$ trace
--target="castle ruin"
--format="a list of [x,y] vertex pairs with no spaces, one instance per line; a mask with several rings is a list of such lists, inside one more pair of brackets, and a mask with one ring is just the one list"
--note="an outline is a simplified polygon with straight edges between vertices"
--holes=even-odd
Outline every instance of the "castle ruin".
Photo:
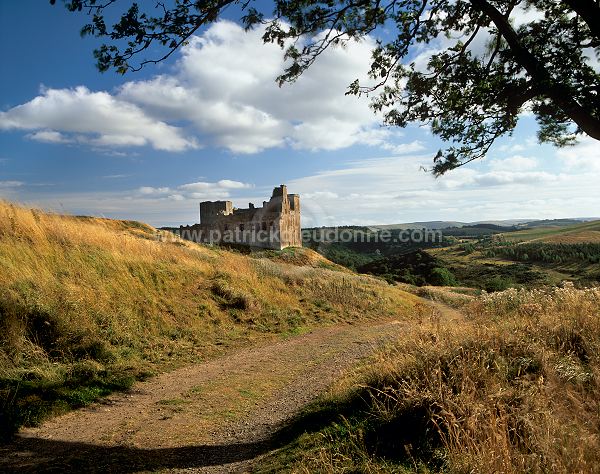
[[284,184],[275,188],[269,201],[263,201],[263,207],[255,207],[251,202],[248,208],[242,209],[234,208],[231,201],[206,201],[200,203],[200,224],[180,227],[179,233],[182,238],[204,243],[233,244],[273,249],[281,249],[292,246],[302,246],[300,215],[300,205],[299,194],[287,194],[287,188]]

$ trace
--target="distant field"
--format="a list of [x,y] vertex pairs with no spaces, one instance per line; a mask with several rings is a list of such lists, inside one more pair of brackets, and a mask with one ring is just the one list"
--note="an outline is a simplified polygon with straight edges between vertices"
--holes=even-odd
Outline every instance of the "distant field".
[[[311,246],[329,260],[358,272],[376,275],[390,282],[399,282],[417,285],[463,285],[495,292],[510,287],[538,287],[542,285],[555,285],[566,280],[585,286],[600,281],[600,220],[574,223],[574,219],[559,219],[521,224],[532,228],[501,227],[493,224],[475,224],[444,229],[442,242],[432,243],[409,242],[400,244],[394,241],[354,242],[336,242],[323,245],[316,242]],[[390,231],[393,237],[399,234],[397,229]]]
[[507,241],[515,242],[524,241],[535,241],[551,243],[580,243],[585,242],[596,243],[600,243],[600,220],[564,227],[553,226],[528,229],[509,233],[501,234],[501,238]]
[[548,226],[501,234],[475,242],[459,244],[444,248],[427,250],[428,253],[437,258],[453,273],[460,284],[491,290],[499,290],[512,286],[537,287],[541,285],[555,285],[566,279],[584,285],[589,285],[600,280],[599,250],[600,246],[600,220],[567,226]]

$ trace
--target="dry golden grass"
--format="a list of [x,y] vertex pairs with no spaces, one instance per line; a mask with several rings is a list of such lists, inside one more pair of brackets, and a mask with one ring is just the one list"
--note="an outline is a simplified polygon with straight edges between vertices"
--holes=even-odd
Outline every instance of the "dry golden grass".
[[273,261],[292,264],[298,266],[307,266],[317,268],[326,268],[348,273],[352,273],[352,271],[345,267],[332,262],[316,251],[306,248],[288,248],[281,252],[266,250],[258,250],[252,252],[252,256],[256,258],[267,258]]
[[481,293],[481,290],[465,287],[422,286],[420,287],[402,283],[396,284],[403,290],[432,301],[441,303],[453,308],[461,308],[470,303]]
[[[298,249],[292,263],[317,262],[311,266],[300,266],[283,263],[286,257],[276,252],[271,257],[279,261],[244,256],[237,253],[181,241],[144,224],[133,222],[56,215],[0,201],[0,396],[0,408],[6,411],[24,397],[45,405],[40,414],[28,412],[25,405],[18,409],[19,423],[34,423],[55,405],[54,400],[68,399],[67,405],[74,406],[120,385],[123,377],[133,377],[204,358],[228,346],[246,344],[261,338],[294,334],[312,326],[406,315],[414,303],[412,296],[375,279],[315,267],[327,263],[305,250]],[[82,385],[90,389],[73,403],[63,393],[66,386],[76,389]]]
[[464,320],[448,322],[432,313],[394,344],[382,351],[358,374],[340,383],[325,404],[338,410],[338,419],[314,434],[304,436],[263,465],[265,473],[275,471],[285,463],[291,472],[455,472],[510,473],[533,472],[583,473],[597,472],[600,465],[600,288],[580,290],[568,286],[543,290],[512,290],[479,296],[464,307]]
[[583,231],[571,234],[550,236],[542,239],[543,242],[550,243],[576,244],[581,243],[600,243],[600,231],[596,230],[590,230],[586,231]]

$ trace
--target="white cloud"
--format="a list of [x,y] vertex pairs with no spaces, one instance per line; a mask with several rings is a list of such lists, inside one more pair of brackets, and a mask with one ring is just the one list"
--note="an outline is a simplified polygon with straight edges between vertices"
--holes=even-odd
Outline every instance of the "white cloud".
[[[115,146],[119,147],[138,146],[145,146],[148,142],[148,138],[140,135],[110,134],[106,134],[88,141],[93,145],[101,147],[104,146]],[[172,145],[159,145],[157,147],[155,142],[155,148],[164,150],[175,151],[180,151],[189,147],[183,142],[173,144],[174,148],[170,148]]]
[[516,153],[524,151],[526,148],[526,146],[522,144],[518,143],[516,144],[508,144],[502,145],[497,148],[498,151],[503,152],[507,152]]
[[0,113],[0,129],[19,129],[33,131],[28,138],[47,143],[83,143],[98,147],[138,147],[148,145],[158,150],[179,151],[200,147],[200,143],[224,148],[234,153],[247,154],[260,152],[267,149],[288,146],[303,150],[336,150],[359,144],[377,147],[396,155],[424,150],[424,144],[416,140],[404,143],[399,134],[380,129],[381,116],[376,116],[369,107],[370,98],[344,95],[349,84],[354,78],[369,84],[368,72],[375,40],[368,36],[361,41],[347,40],[343,47],[330,47],[295,83],[278,87],[275,80],[285,69],[284,53],[277,44],[263,44],[264,27],[248,31],[234,23],[224,20],[215,23],[202,34],[191,38],[189,44],[180,50],[180,58],[171,72],[146,80],[125,82],[116,92],[92,91],[83,86],[72,89],[43,89],[39,96],[26,103]]
[[137,152],[129,152],[119,151],[114,149],[110,149],[101,147],[92,147],[91,150],[95,153],[101,154],[105,156],[118,157],[133,157],[141,155]]
[[[428,69],[428,65],[430,60],[433,55],[438,54],[456,45],[457,41],[466,42],[471,37],[471,32],[467,33],[460,31],[452,30],[443,35],[440,35],[427,44],[422,43],[417,44],[410,62],[414,63],[416,71],[424,72]],[[467,49],[473,56],[480,57],[484,57],[488,55],[489,49],[489,44],[493,37],[487,28],[480,28],[475,37],[471,41]],[[429,16],[429,13],[424,14]]]
[[24,183],[20,181],[0,181],[0,189],[16,188],[24,185]]
[[51,130],[43,130],[26,135],[26,137],[32,140],[41,142],[46,143],[70,143],[74,141],[66,137],[66,136],[59,132]]
[[490,168],[497,171],[529,171],[537,168],[539,164],[536,158],[519,155],[514,155],[508,158],[491,160],[489,163]]
[[148,144],[159,150],[178,151],[196,147],[195,140],[184,137],[181,130],[162,121],[152,118],[140,107],[117,98],[106,92],[93,92],[85,87],[81,86],[74,89],[45,89],[39,96],[24,104],[12,108],[5,112],[0,112],[0,129],[16,129],[37,131],[28,136],[35,140],[56,143],[64,143],[68,141],[88,142],[100,146],[139,146]]
[[478,174],[472,178],[471,183],[465,183],[465,185],[473,184],[484,187],[489,186],[496,186],[512,184],[523,184],[527,185],[549,183],[554,182],[560,179],[561,177],[547,172],[493,171],[486,173]]
[[526,6],[521,5],[517,5],[512,11],[510,16],[510,20],[513,25],[517,28],[528,23],[533,22],[539,21],[544,19],[545,15],[544,11],[538,9],[530,5]]
[[256,153],[271,148],[288,146],[304,150],[336,150],[358,144],[375,146],[397,155],[422,150],[423,144],[415,140],[404,144],[398,135],[378,128],[381,119],[369,107],[369,98],[343,95],[349,84],[355,77],[366,82],[375,40],[368,36],[361,41],[347,40],[344,47],[330,48],[295,83],[278,87],[275,80],[285,67],[283,50],[277,45],[262,43],[263,27],[246,32],[237,24],[227,21],[218,21],[201,35],[194,37],[180,52],[181,56],[171,73],[156,76],[148,80],[126,82],[113,94],[103,91],[94,92],[82,86],[71,89],[43,89],[39,96],[26,103],[0,113],[0,129],[19,129],[32,131],[28,138],[48,143],[83,143],[98,147],[138,147],[148,145],[158,150],[179,151],[198,147],[200,143],[224,148],[234,153]]
[[0,199],[4,198],[13,200],[20,192],[21,188],[23,188],[25,183],[20,181],[10,180],[0,180]]
[[582,137],[577,145],[558,149],[556,153],[558,157],[564,164],[567,170],[574,172],[581,172],[600,171],[600,148],[597,140],[589,137]]
[[[600,173],[569,175],[547,171],[559,161],[554,155],[544,157],[544,164],[550,167],[545,171],[533,169],[536,159],[523,157],[510,157],[506,163],[496,162],[496,169],[490,169],[487,162],[474,163],[471,167],[458,168],[437,179],[428,173],[418,171],[421,165],[430,165],[430,156],[407,156],[380,158],[347,163],[342,169],[326,170],[288,182],[288,189],[301,195],[303,226],[346,224],[370,225],[432,220],[476,221],[486,219],[533,218],[548,218],[581,215],[595,215],[600,207],[600,196],[597,192],[597,182],[600,178]],[[522,169],[505,169],[511,164]]]
[[[380,117],[375,116],[369,106],[369,99],[343,95],[349,83],[354,78],[366,79],[374,42],[370,37],[361,42],[348,42],[345,48],[332,48],[323,53],[317,62],[293,84],[278,87],[274,79],[284,70],[283,51],[276,45],[262,43],[263,30],[259,28],[248,32],[232,22],[222,21],[213,25],[200,37],[194,38],[182,52],[177,74],[158,76],[150,80],[126,83],[119,91],[119,98],[138,105],[161,120],[184,119],[190,121],[207,143],[223,147],[235,153],[255,153],[269,148],[291,146],[297,149],[320,150],[334,150],[360,144],[382,147],[398,146],[397,150],[383,148],[390,151],[406,152],[397,136],[379,129]],[[422,145],[414,142],[408,145],[412,151]]]
[[170,188],[166,187],[160,187],[156,188],[154,187],[144,186],[139,188],[139,193],[143,195],[150,195],[154,196],[159,195],[163,195],[168,193],[171,192]]
[[311,193],[307,193],[303,195],[303,198],[314,200],[315,199],[336,199],[339,197],[337,193],[332,192],[328,191],[318,191]]
[[215,182],[196,182],[183,184],[174,188],[168,187],[155,187],[145,186],[138,188],[137,194],[142,197],[163,199],[166,198],[171,200],[180,201],[188,199],[200,200],[221,199],[230,197],[233,190],[251,189],[253,186],[250,184],[226,179]]
[[195,183],[190,183],[179,186],[179,188],[191,192],[202,192],[207,191],[216,187],[216,183],[202,182],[193,182]]
[[[376,158],[344,163],[340,169],[327,169],[293,180],[286,180],[289,191],[300,194],[303,226],[346,224],[369,225],[436,220],[470,221],[524,218],[553,218],[597,215],[600,203],[597,184],[600,179],[600,170],[572,174],[535,171],[512,171],[490,170],[485,162],[475,163],[469,168],[459,168],[438,179],[418,169],[422,165],[430,165],[431,156],[407,156]],[[103,215],[116,218],[137,219],[156,225],[176,225],[198,221],[198,200],[232,199],[236,205],[244,206],[249,202],[262,202],[272,188],[268,186],[255,186],[245,183],[231,185],[226,179],[167,186],[147,186],[140,189],[114,192],[61,193],[40,189],[32,193],[30,185],[16,186],[21,182],[11,182],[11,188],[0,187],[0,195],[18,198],[31,204],[79,214]],[[558,168],[562,161],[553,153],[538,156],[539,161],[550,169]]]
[[247,189],[253,187],[250,184],[236,181],[228,180],[221,180],[217,182],[217,185],[222,188],[229,189]]
[[388,143],[381,144],[381,148],[390,152],[397,155],[401,155],[410,153],[414,153],[426,150],[426,147],[422,141],[416,140],[409,143],[395,145]]
[[168,196],[168,199],[175,201],[184,201],[186,197],[180,194],[172,194]]

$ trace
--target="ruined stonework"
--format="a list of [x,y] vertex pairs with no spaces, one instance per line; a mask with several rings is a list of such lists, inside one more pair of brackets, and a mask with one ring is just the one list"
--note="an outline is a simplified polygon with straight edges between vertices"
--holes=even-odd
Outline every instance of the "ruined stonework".
[[300,204],[299,195],[287,193],[286,185],[281,185],[273,190],[273,194],[268,202],[264,201],[262,207],[256,207],[250,202],[249,208],[243,209],[234,208],[231,201],[208,201],[200,203],[200,223],[192,226],[181,226],[179,230],[181,237],[199,242],[212,243],[226,243],[274,249],[281,249],[292,246],[302,246],[300,215]]

